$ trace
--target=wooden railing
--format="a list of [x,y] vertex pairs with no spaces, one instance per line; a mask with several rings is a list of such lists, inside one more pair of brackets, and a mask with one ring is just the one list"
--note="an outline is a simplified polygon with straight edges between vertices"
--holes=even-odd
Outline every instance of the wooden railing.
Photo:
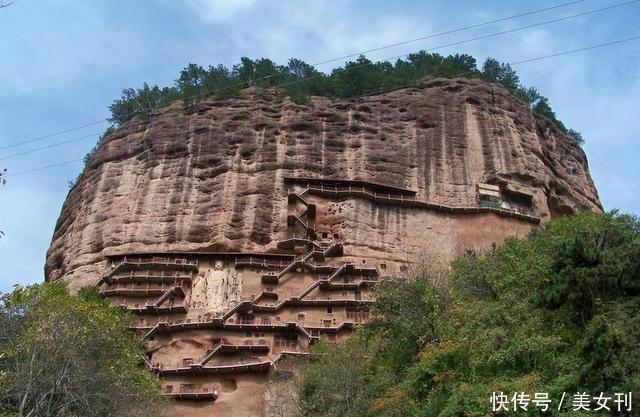
[[177,400],[186,400],[195,401],[204,400],[215,401],[218,396],[218,391],[212,388],[202,387],[198,388],[182,388],[177,391],[166,392],[162,393],[162,396],[171,398]]
[[143,282],[182,281],[188,281],[192,280],[193,273],[185,273],[181,271],[149,270],[133,270],[129,271],[124,271],[108,275],[102,280],[110,284],[114,282]]
[[152,256],[148,257],[144,256],[129,256],[125,255],[116,263],[112,263],[112,268],[108,275],[111,276],[125,269],[132,268],[139,268],[144,267],[156,269],[164,268],[167,269],[183,269],[196,271],[198,263],[197,259],[192,259],[173,257],[168,257]]
[[177,367],[166,367],[162,365],[154,369],[159,375],[180,374],[227,374],[234,373],[257,372],[267,372],[272,366],[272,361],[267,360],[265,361],[258,361],[243,363],[237,363],[225,365],[201,366],[198,364],[192,364],[188,366],[180,366],[180,362]]
[[409,196],[387,193],[381,193],[369,191],[366,187],[345,187],[317,185],[309,185],[306,191],[311,194],[318,195],[322,197],[362,197],[380,204],[398,205],[451,213],[467,214],[474,213],[490,212],[501,216],[514,218],[534,223],[540,223],[540,218],[532,213],[527,213],[499,208],[474,206],[453,206],[420,200],[413,196]]

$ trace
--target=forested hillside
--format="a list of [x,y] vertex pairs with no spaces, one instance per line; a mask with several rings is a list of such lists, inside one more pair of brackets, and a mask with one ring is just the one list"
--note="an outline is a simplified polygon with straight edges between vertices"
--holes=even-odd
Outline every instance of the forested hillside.
[[243,57],[240,63],[228,68],[221,64],[206,68],[196,64],[188,64],[180,73],[173,86],[162,87],[145,84],[140,88],[125,88],[122,95],[109,106],[111,126],[84,160],[86,164],[104,137],[134,116],[145,117],[153,116],[159,108],[179,100],[183,101],[187,111],[204,98],[221,98],[241,96],[246,88],[255,88],[258,94],[268,100],[277,100],[288,96],[298,104],[309,104],[312,95],[336,98],[346,98],[404,87],[417,85],[427,77],[456,77],[479,78],[501,84],[517,97],[527,103],[532,110],[549,118],[563,131],[582,144],[583,138],[579,132],[567,128],[557,117],[546,98],[533,87],[526,87],[521,84],[518,75],[509,64],[501,63],[493,58],[488,58],[479,69],[475,57],[465,54],[443,56],[439,54],[420,51],[409,55],[404,59],[398,59],[393,63],[386,61],[373,62],[364,56],[334,69],[328,74],[319,71],[313,66],[295,58],[290,59],[286,65],[279,65],[266,58],[254,59]]
[[78,295],[71,295],[63,283],[44,283],[24,288],[17,286],[11,294],[0,294],[0,417],[55,417],[59,416],[134,417],[161,417],[165,415],[165,402],[159,395],[159,383],[142,365],[142,341],[128,329],[133,317],[118,306],[112,306],[102,298],[95,287],[82,288]]
[[[470,253],[454,262],[451,272],[425,270],[410,279],[390,280],[378,286],[374,320],[358,329],[357,336],[340,345],[318,344],[310,362],[304,365],[299,404],[301,416],[484,416],[492,414],[491,394],[503,393],[508,397],[509,413],[513,412],[512,395],[519,392],[534,398],[535,393],[548,393],[554,415],[637,415],[637,411],[615,402],[616,393],[637,393],[640,386],[640,221],[627,215],[585,213],[554,220],[542,231],[525,240],[510,239],[505,245],[487,254]],[[520,414],[541,415],[541,409],[529,401],[527,412],[518,407]],[[583,392],[590,397],[576,411],[575,397]],[[600,408],[596,396],[602,394],[611,399],[605,402],[610,409]],[[564,392],[565,400],[560,413],[555,413]]]
[[303,104],[308,102],[311,95],[344,98],[412,85],[427,77],[478,77],[490,82],[500,83],[515,95],[528,103],[533,110],[550,118],[566,133],[566,128],[556,117],[547,99],[534,88],[526,88],[521,84],[518,76],[509,64],[503,64],[492,58],[488,58],[479,70],[475,58],[465,53],[447,56],[422,51],[408,55],[405,60],[399,59],[394,63],[387,61],[372,62],[363,55],[354,61],[350,61],[326,74],[319,71],[314,67],[298,59],[290,59],[287,65],[278,65],[269,59],[263,58],[254,60],[245,57],[230,69],[222,65],[204,67],[191,63],[181,71],[173,87],[150,86],[146,84],[140,89],[129,88],[124,90],[121,98],[114,101],[110,107],[112,123],[117,127],[135,115],[146,116],[151,115],[155,109],[179,99],[190,102],[206,97],[221,97],[238,96],[245,87],[270,88]]

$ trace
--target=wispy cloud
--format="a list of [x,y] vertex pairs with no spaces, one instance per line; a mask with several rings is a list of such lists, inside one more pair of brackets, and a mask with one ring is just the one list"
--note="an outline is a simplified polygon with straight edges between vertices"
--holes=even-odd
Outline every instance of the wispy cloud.
[[204,19],[215,22],[224,22],[234,19],[238,15],[250,9],[257,2],[254,0],[188,0],[186,4],[193,8],[195,12]]
[[[388,44],[534,9],[530,2],[504,2],[500,6],[491,2],[456,0],[435,0],[430,2],[357,0],[341,1],[316,0],[305,3],[292,0],[160,0],[122,4],[106,0],[79,2],[71,0],[42,0],[37,3],[21,1],[0,13],[0,144],[7,144],[103,118],[109,101],[117,97],[122,88],[139,86],[144,82],[170,85],[180,68],[191,62],[207,65],[237,63],[241,56],[268,57],[281,64],[293,56],[313,63]],[[534,86],[551,99],[552,106],[567,125],[584,133],[591,170],[605,207],[640,213],[640,199],[635,191],[640,178],[636,168],[639,153],[637,120],[640,92],[638,42],[517,66],[523,84]],[[0,228],[9,234],[0,241],[0,291],[16,281],[35,281],[42,278],[42,265],[59,210],[67,192],[67,180],[77,177],[79,164],[12,178],[0,191]],[[504,61],[519,60],[636,35],[640,6],[635,5],[614,11],[439,50],[443,54],[460,52],[473,54],[481,62],[488,55]],[[570,8],[382,51],[370,55],[370,59],[381,59],[589,9],[585,4]],[[82,155],[93,145],[89,142],[55,148],[55,152],[38,152],[0,164],[13,172],[50,164]],[[319,68],[327,72],[339,61]],[[555,1],[544,0],[542,7]]]

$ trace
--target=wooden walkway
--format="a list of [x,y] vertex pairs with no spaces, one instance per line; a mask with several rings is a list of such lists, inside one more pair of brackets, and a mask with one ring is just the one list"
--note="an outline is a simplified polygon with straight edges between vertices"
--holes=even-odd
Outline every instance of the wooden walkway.
[[537,224],[540,223],[540,218],[536,216],[498,208],[474,206],[452,206],[424,201],[410,196],[373,192],[364,187],[329,187],[321,185],[319,186],[309,186],[304,193],[311,194],[326,198],[364,198],[379,204],[430,210],[446,213],[457,214],[493,213],[499,216],[513,218]]
[[283,176],[283,180],[285,184],[296,184],[309,187],[312,186],[339,187],[366,188],[375,192],[409,196],[414,195],[418,192],[415,190],[368,181],[360,180],[338,179],[313,178],[305,177],[299,177]]

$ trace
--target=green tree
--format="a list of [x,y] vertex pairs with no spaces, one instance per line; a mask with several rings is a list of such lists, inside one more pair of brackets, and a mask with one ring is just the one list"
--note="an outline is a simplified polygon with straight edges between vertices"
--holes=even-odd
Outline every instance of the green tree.
[[454,55],[449,55],[442,60],[441,67],[441,71],[445,73],[446,76],[463,77],[470,77],[477,73],[476,59],[468,54],[458,54]]
[[235,78],[234,78],[230,70],[226,67],[222,65],[210,66],[207,73],[204,89],[205,89],[204,94],[215,94],[216,97],[221,98],[237,96],[241,90],[242,84]]
[[585,143],[584,139],[581,133],[577,131],[572,129],[568,129],[567,134],[574,139],[577,144],[581,146]]
[[[354,338],[334,348],[324,341],[314,346],[312,360],[302,368],[301,400],[299,404],[302,414],[306,416],[331,417],[335,416],[352,417],[365,415],[371,401],[373,391],[372,386],[375,382],[369,362],[362,359],[366,353],[362,351],[364,344],[360,341]],[[361,359],[354,362],[354,358]]]
[[331,83],[335,92],[338,97],[348,97],[363,94],[369,91],[375,91],[384,86],[386,81],[385,72],[391,68],[390,64],[381,63],[375,64],[364,56],[360,55],[356,61],[347,62],[343,68],[338,68],[333,70],[331,76]]
[[565,239],[547,242],[553,248],[550,278],[539,293],[539,303],[548,308],[555,309],[566,307],[564,311],[579,325],[584,326],[610,302],[640,295],[640,242],[638,238],[640,226],[635,218],[630,216],[587,216],[580,222],[574,221],[571,225],[573,229],[569,233],[565,228],[569,226],[560,221],[551,225],[548,233],[567,234]]
[[262,58],[255,61],[254,64],[256,83],[259,87],[265,88],[278,85],[284,81],[287,74],[286,67],[277,65],[269,59]]
[[293,58],[289,60],[285,70],[287,83],[285,89],[285,94],[293,99],[293,101],[299,104],[310,104],[310,95],[327,95],[326,83],[326,79],[323,73],[319,72],[315,67],[298,59]]
[[[525,240],[510,239],[503,246],[482,254],[470,253],[455,260],[445,276],[433,275],[433,271],[417,274],[415,278],[383,282],[377,289],[377,304],[371,321],[359,329],[355,337],[346,343],[322,347],[305,372],[300,394],[305,416],[344,415],[355,416],[433,416],[443,417],[482,416],[491,414],[490,396],[492,392],[546,392],[557,403],[563,392],[570,396],[579,390],[594,394],[638,391],[640,387],[640,303],[640,222],[636,217],[616,214],[583,213],[554,220]],[[348,413],[341,409],[339,390],[328,383],[333,378],[342,378],[357,385]],[[571,412],[570,406],[555,415],[576,417],[590,415]],[[635,411],[614,411],[600,415],[638,415]],[[540,410],[530,406],[522,415],[540,415]],[[336,363],[330,363],[333,353],[338,354]],[[357,373],[358,379],[343,375]],[[311,400],[320,402],[314,408]]]
[[531,87],[527,88],[523,87],[518,87],[515,93],[516,97],[517,97],[524,101],[528,104],[529,108],[533,108],[537,104],[539,100],[543,98],[540,94],[535,87]]
[[520,87],[519,81],[519,77],[509,64],[500,63],[500,62],[493,58],[487,58],[483,65],[482,72],[482,78],[487,81],[492,82],[499,83],[505,86],[509,91],[514,92]]
[[140,366],[142,350],[141,342],[126,329],[132,319],[129,315],[100,298],[95,288],[81,290],[78,296],[70,295],[63,284],[53,283],[15,289],[11,294],[3,295],[0,309],[0,415],[21,417],[78,416],[141,416],[162,415],[163,406],[156,380]]
[[289,76],[294,79],[300,79],[307,78],[319,75],[320,73],[316,68],[311,65],[306,63],[300,59],[292,58],[288,61],[286,69]]
[[254,61],[247,57],[242,57],[240,63],[233,66],[233,73],[234,77],[235,77],[243,82],[248,86],[254,86],[256,79],[256,72],[255,65]]
[[[442,330],[438,321],[446,308],[449,300],[447,288],[425,279],[415,279],[399,278],[381,282],[377,289],[377,302],[372,311],[373,319],[361,330],[367,341],[375,341],[377,345],[377,354],[390,368],[394,373],[402,371],[421,350],[432,340],[438,338]],[[435,272],[427,272],[438,282],[442,282],[436,278]],[[427,275],[424,270],[421,275]]]
[[179,92],[183,99],[190,103],[207,96],[226,97],[237,95],[241,86],[241,81],[235,78],[229,69],[222,65],[215,66],[211,66],[207,69],[195,64],[190,64],[181,71],[180,76],[175,82],[175,88]]
[[112,116],[108,120],[116,126],[120,126],[130,119],[135,116],[146,117],[152,116],[158,108],[178,99],[179,95],[176,89],[168,87],[160,88],[156,86],[151,87],[145,82],[142,88],[136,90],[131,88],[124,89],[120,99],[114,101],[109,107]]
[[[231,70],[222,65],[205,67],[191,63],[182,70],[172,87],[149,86],[145,83],[141,89],[124,89],[120,99],[114,101],[109,108],[111,114],[110,121],[118,127],[134,116],[147,117],[155,114],[157,109],[179,99],[184,100],[184,108],[190,112],[201,99],[208,97],[225,98],[239,96],[245,88],[252,87],[260,98],[271,100],[278,96],[283,85],[284,94],[299,104],[309,105],[313,95],[337,98],[346,98],[388,89],[413,85],[428,77],[460,77],[473,78],[480,77],[486,81],[499,83],[528,104],[534,111],[551,119],[566,134],[567,128],[558,120],[547,99],[534,88],[521,85],[517,74],[509,64],[502,63],[490,57],[483,64],[482,71],[478,70],[475,58],[467,54],[443,55],[420,51],[408,55],[406,59],[398,59],[393,63],[386,61],[374,62],[362,56],[335,69],[329,74],[324,74],[312,66],[298,59],[290,59],[285,67],[266,58],[252,59],[244,56]],[[582,137],[572,135],[579,144]]]
[[552,109],[549,103],[548,98],[544,97],[540,97],[536,104],[532,107],[533,111],[544,116],[548,118],[556,124],[561,131],[566,133],[567,129],[563,123],[557,119],[556,113]]
[[183,96],[188,97],[200,93],[201,89],[207,86],[208,72],[202,66],[191,63],[181,71],[179,77],[175,82],[176,88],[180,91]]

